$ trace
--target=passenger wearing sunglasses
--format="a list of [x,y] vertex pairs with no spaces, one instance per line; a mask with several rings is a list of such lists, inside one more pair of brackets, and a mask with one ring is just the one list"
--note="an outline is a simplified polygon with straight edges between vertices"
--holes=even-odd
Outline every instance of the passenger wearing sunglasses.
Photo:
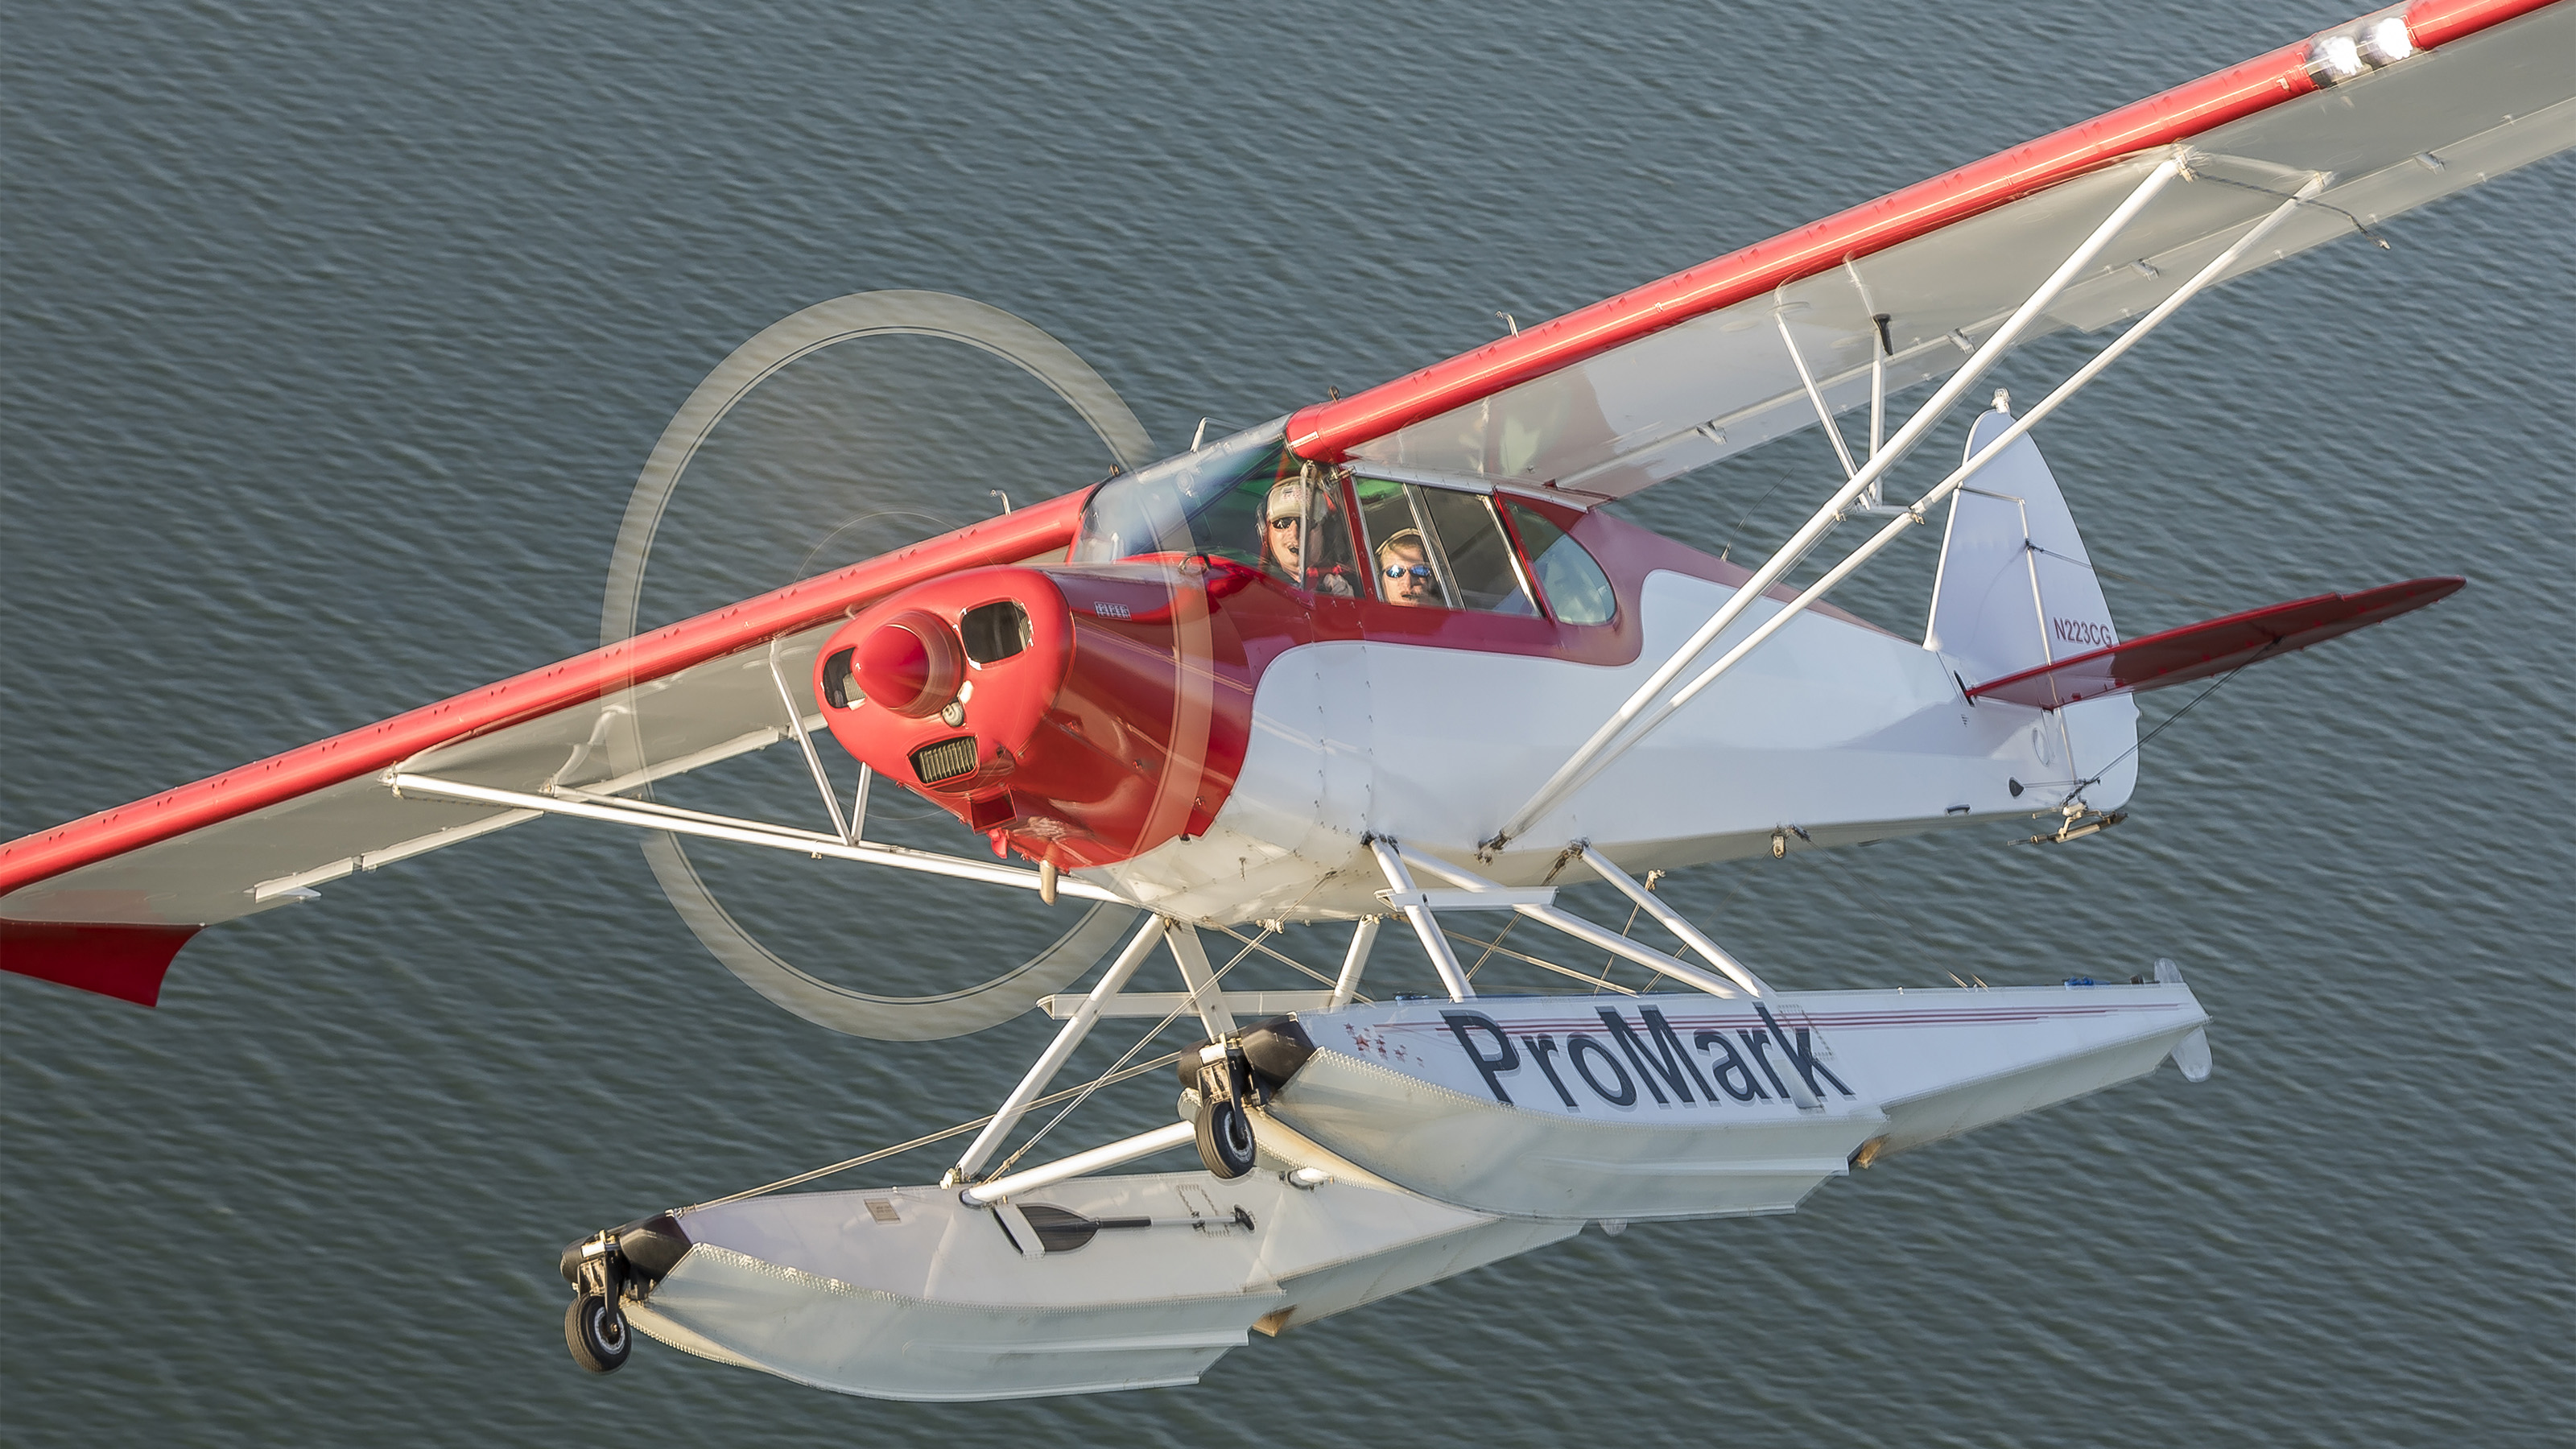
[[1378,547],[1376,552],[1381,593],[1387,603],[1410,607],[1437,604],[1434,573],[1428,561],[1423,537],[1418,529],[1405,528],[1389,536]]

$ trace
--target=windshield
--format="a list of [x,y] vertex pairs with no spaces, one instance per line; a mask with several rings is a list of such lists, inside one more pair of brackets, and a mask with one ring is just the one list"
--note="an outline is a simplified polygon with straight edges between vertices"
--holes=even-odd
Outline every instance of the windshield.
[[1098,563],[1155,555],[1212,555],[1257,568],[1264,566],[1264,540],[1270,496],[1277,486],[1296,481],[1307,466],[1285,448],[1284,420],[1240,433],[1102,484],[1088,503],[1071,561]]

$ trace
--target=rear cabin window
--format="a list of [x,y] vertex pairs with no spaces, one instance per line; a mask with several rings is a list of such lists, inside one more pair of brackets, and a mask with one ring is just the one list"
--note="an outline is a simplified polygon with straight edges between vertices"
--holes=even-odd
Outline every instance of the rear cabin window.
[[1555,523],[1525,505],[1509,503],[1511,521],[1529,555],[1532,573],[1547,607],[1562,624],[1592,625],[1610,623],[1618,611],[1614,588],[1597,562]]
[[1397,605],[1456,608],[1524,615],[1537,614],[1515,552],[1486,494],[1358,477],[1353,485],[1369,549],[1370,581],[1378,598]]

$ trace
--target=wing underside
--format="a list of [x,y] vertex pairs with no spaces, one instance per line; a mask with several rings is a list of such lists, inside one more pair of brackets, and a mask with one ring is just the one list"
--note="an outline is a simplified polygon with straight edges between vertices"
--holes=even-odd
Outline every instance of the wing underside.
[[[2148,310],[2317,172],[2333,181],[2237,267],[2249,271],[2576,144],[2576,0],[2422,0],[2403,13],[2424,52],[2320,89],[2294,46],[1366,392],[1296,414],[1288,438],[1301,453],[1554,486],[1574,494],[1614,499],[1817,421],[1800,364],[1834,412],[1869,405],[1875,351],[1891,389],[1951,373],[2160,159],[2184,150],[2190,182],[2166,187],[2090,273],[2058,296],[2036,330],[2100,328]],[[397,772],[530,796],[568,787],[612,795],[788,739],[820,638],[848,612],[909,583],[959,569],[1062,555],[1079,517],[1078,494],[0,847],[0,966],[31,971],[70,952],[117,958],[153,981],[186,931],[309,897],[320,885],[534,818],[529,809],[397,794]]]
[[[1798,371],[1800,359],[1835,413],[1870,405],[1873,353],[1886,348],[1885,384],[1891,391],[1951,373],[2157,162],[2178,148],[2187,154],[2188,184],[2167,187],[2023,337],[2108,327],[2153,308],[2316,173],[2331,175],[2330,187],[2277,228],[2227,275],[2253,271],[2576,144],[2576,4],[2560,3],[2229,122],[2136,148],[2067,180],[1875,250],[1832,252],[1830,232],[1849,232],[1862,247],[1933,181],[1346,400],[1301,412],[1289,429],[1301,452],[1546,485],[1616,499],[1819,421]],[[1543,361],[1550,347],[1573,358],[1539,375],[1418,416],[1407,415]],[[1692,313],[1677,325],[1597,314],[1633,301],[1627,311]],[[1576,335],[1639,335],[1586,356]],[[1720,306],[1732,279],[1758,287]],[[1804,244],[1804,261],[1775,260],[1789,244]],[[1956,176],[2016,161],[2011,151]],[[1778,281],[1784,264],[1805,272]]]
[[[786,710],[771,674],[773,651],[766,645],[519,723],[421,751],[381,770],[326,786],[21,888],[5,897],[5,915],[19,921],[213,924],[308,898],[324,884],[533,819],[538,812],[400,796],[386,782],[392,772],[431,775],[475,785],[539,794],[564,785],[614,795],[789,739]],[[774,654],[777,671],[799,698],[816,649],[833,624],[781,639]]]
[[[397,773],[539,796],[567,788],[611,796],[791,739],[790,700],[817,726],[809,681],[816,649],[850,612],[913,582],[966,568],[1059,556],[1071,537],[1080,494],[1001,518],[163,794],[0,846],[0,922],[141,927],[204,926],[309,898],[320,885],[531,820],[538,811],[399,794],[390,783]],[[62,946],[62,939],[11,930],[4,940],[9,968]]]

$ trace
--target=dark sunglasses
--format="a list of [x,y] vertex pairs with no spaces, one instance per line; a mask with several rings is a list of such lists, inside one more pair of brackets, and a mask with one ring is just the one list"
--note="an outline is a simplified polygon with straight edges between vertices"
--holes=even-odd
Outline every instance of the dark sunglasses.
[[1269,527],[1274,530],[1281,530],[1302,526],[1304,519],[1293,515],[1285,517],[1274,518],[1269,520]]
[[1427,563],[1414,565],[1392,564],[1383,566],[1382,571],[1385,577],[1390,580],[1402,579],[1408,576],[1425,581],[1431,580],[1434,576],[1432,568]]

